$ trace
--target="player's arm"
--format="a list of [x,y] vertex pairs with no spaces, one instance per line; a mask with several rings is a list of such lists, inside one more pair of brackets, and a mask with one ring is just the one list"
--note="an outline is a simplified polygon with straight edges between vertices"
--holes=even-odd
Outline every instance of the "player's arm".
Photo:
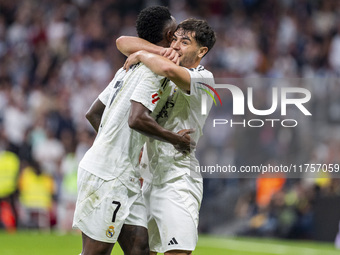
[[179,151],[183,153],[187,153],[191,151],[195,148],[195,141],[191,140],[189,134],[195,131],[191,129],[182,130],[177,133],[169,131],[158,124],[150,115],[150,110],[140,103],[135,101],[131,100],[131,108],[128,123],[131,128],[145,135],[153,138],[158,140],[170,143]]
[[97,133],[100,125],[101,119],[105,108],[105,105],[97,98],[93,103],[87,112],[86,115],[87,120],[88,120]]
[[184,91],[190,91],[190,85],[191,77],[188,70],[186,68],[179,66],[171,61],[165,57],[161,56],[148,52],[144,50],[141,50],[129,56],[124,65],[124,69],[128,70],[130,66],[139,62],[143,63],[152,71],[158,75],[163,76],[168,78]]
[[144,50],[152,53],[160,55],[162,53],[163,47],[159,46],[158,46],[143,39],[138,37],[128,36],[120,36],[116,41],[116,45],[118,50],[126,56],[128,56],[140,50]]
[[163,56],[175,63],[178,64],[179,55],[178,54],[173,48],[164,48],[160,46],[151,43],[143,39],[138,37],[126,36],[120,36],[116,41],[116,45],[118,50],[126,56],[129,56],[134,53],[141,50],[144,50],[148,52]]

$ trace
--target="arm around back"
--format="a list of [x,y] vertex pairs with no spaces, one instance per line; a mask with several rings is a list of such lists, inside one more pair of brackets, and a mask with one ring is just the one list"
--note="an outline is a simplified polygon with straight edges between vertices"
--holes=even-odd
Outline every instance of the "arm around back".
[[105,105],[97,98],[93,103],[89,109],[86,113],[86,117],[87,119],[95,130],[96,130],[97,133],[98,131],[101,120],[105,107]]
[[158,46],[143,39],[137,37],[127,36],[120,36],[116,41],[116,45],[118,50],[126,56],[128,56],[140,50],[144,50],[156,54],[160,55],[162,50],[163,50],[163,47],[159,46]]
[[131,108],[129,117],[128,121],[129,127],[145,135],[150,137],[161,141],[170,143],[179,151],[186,154],[196,147],[195,141],[191,140],[189,134],[195,131],[190,129],[186,130],[182,130],[177,133],[172,132],[164,128],[157,123],[150,115],[150,111],[142,104],[138,102],[131,100]]

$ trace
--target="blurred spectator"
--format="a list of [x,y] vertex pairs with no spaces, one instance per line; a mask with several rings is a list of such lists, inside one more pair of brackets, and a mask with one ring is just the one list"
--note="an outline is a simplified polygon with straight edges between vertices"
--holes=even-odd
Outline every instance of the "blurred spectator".
[[59,179],[60,171],[60,166],[62,158],[64,154],[64,148],[61,142],[56,137],[54,133],[51,128],[47,128],[46,133],[46,138],[36,146],[33,151],[33,156],[36,161],[40,164],[44,171],[55,178]]
[[8,105],[5,109],[3,113],[3,123],[4,131],[11,145],[15,147],[15,151],[17,152],[20,146],[24,141],[25,134],[27,130],[31,124],[32,119],[31,119],[29,114],[26,110],[24,96],[19,92],[14,95],[14,90],[12,95],[10,95],[8,99]]
[[15,230],[18,222],[16,203],[17,184],[20,166],[20,161],[18,156],[11,150],[11,146],[7,140],[1,128],[0,131],[0,137],[4,147],[2,151],[0,151],[0,228],[4,228],[10,231]]
[[337,32],[331,41],[329,53],[329,58],[330,66],[334,69],[332,70],[336,71],[338,75],[340,72],[340,23],[338,22],[337,21],[338,25],[337,28]]
[[74,213],[77,196],[77,182],[78,160],[75,153],[75,149],[76,141],[73,134],[68,129],[62,133],[61,140],[62,142],[66,151],[66,152],[61,162],[61,170],[62,182],[60,188],[60,194],[58,200],[57,215],[57,219],[58,229],[63,232],[68,232],[72,230],[73,213]]
[[51,218],[52,214],[55,214],[54,207],[54,201],[53,197],[55,193],[55,184],[53,178],[49,175],[43,172],[38,163],[33,161],[28,166],[23,169],[19,179],[19,199],[21,207],[20,210],[21,221],[23,225],[23,227],[34,228],[50,229],[51,223]]
[[277,176],[277,174],[266,174],[261,177],[262,178],[257,178],[256,182],[257,184],[256,197],[256,201],[257,205],[259,208],[263,208],[267,207],[272,199],[273,195],[278,192],[283,188],[286,179],[281,176]]

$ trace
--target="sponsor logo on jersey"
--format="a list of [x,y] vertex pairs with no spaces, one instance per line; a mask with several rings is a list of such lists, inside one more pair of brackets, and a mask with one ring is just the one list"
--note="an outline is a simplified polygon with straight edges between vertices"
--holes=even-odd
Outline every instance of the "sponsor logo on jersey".
[[154,93],[152,96],[152,104],[154,104],[160,99],[159,94],[160,93]]
[[161,110],[158,114],[155,119],[158,123],[160,119],[167,119],[169,117],[169,113],[170,109],[174,107],[175,103],[172,99],[171,97],[169,100],[169,101],[166,102]]
[[113,226],[109,226],[108,230],[106,232],[106,236],[110,238],[112,238],[115,233],[114,228]]

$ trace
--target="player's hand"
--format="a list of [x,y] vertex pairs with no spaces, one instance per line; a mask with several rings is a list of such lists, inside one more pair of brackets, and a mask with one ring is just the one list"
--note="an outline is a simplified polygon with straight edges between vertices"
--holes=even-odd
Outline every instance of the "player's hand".
[[172,48],[166,48],[162,49],[160,53],[161,53],[161,55],[167,58],[173,62],[174,63],[178,65],[179,63],[179,55],[176,50],[175,50]]
[[131,66],[140,62],[138,58],[138,52],[134,52],[136,53],[131,54],[127,59],[124,64],[123,69],[125,69],[127,71],[129,70]]
[[180,135],[180,141],[176,144],[174,146],[177,150],[185,155],[188,155],[191,151],[195,149],[196,145],[195,141],[192,140],[189,134],[193,133],[196,131],[193,129],[183,129],[176,133]]

